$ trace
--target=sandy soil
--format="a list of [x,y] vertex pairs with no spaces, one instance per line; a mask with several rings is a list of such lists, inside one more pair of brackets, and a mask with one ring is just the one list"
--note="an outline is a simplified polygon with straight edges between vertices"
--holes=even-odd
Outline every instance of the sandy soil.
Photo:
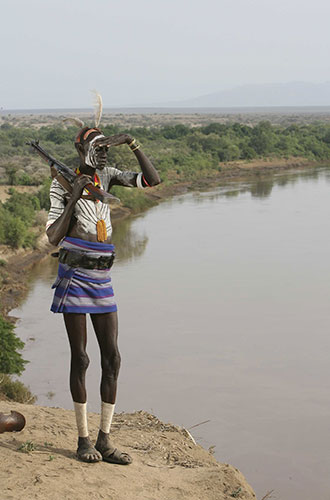
[[[27,422],[26,427],[19,433],[4,433],[0,435],[0,467],[1,500],[24,499],[56,500],[71,499],[146,500],[222,500],[235,498],[252,500],[256,498],[252,489],[238,470],[227,464],[221,464],[216,461],[212,454],[193,442],[187,431],[171,424],[164,424],[155,417],[143,411],[130,414],[115,414],[112,429],[113,441],[120,448],[131,454],[134,462],[129,466],[121,466],[104,463],[86,464],[78,461],[75,456],[76,438],[74,411],[1,401],[0,411],[4,413],[15,410],[24,414]],[[100,415],[89,414],[89,427],[91,437],[96,437]],[[31,452],[23,452],[29,441]]]

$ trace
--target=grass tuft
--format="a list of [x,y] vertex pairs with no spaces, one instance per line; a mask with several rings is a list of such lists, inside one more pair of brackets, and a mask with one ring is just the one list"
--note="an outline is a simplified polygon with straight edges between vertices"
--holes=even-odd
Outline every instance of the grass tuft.
[[30,453],[36,450],[36,445],[32,442],[34,441],[27,441],[23,443],[19,446],[18,451],[20,451],[24,453]]

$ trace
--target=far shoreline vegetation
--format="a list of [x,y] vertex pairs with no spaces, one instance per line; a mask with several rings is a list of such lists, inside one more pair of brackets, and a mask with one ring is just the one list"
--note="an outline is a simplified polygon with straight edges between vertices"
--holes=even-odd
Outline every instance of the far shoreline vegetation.
[[[280,125],[272,125],[270,121],[262,121],[253,126],[242,123],[213,123],[203,126],[190,126],[182,124],[149,127],[141,126],[124,130],[117,125],[104,125],[103,130],[106,136],[125,131],[136,137],[158,169],[162,180],[161,190],[188,182],[197,187],[217,181],[229,162],[250,162],[270,159],[275,160],[304,159],[313,163],[330,161],[330,124],[325,123]],[[78,167],[78,158],[73,143],[78,128],[56,125],[35,127],[15,126],[6,120],[0,127],[0,183],[14,187],[19,185],[39,187],[36,193],[18,193],[13,190],[9,199],[0,205],[0,244],[10,245],[14,248],[34,246],[38,235],[38,227],[42,226],[42,215],[36,220],[36,214],[42,210],[47,211],[49,207],[48,192],[50,182],[48,165],[35,154],[30,152],[26,142],[32,139],[39,139],[42,146],[54,156],[72,168]],[[143,192],[115,187],[111,192],[121,199],[122,205],[134,212],[138,212],[152,205],[152,199]],[[110,148],[109,155],[109,164],[132,170],[136,170],[136,160],[127,147]]]
[[[105,125],[102,129],[106,136],[127,131],[139,141],[157,168],[163,183],[150,195],[139,190],[115,187],[111,192],[120,198],[123,207],[133,213],[138,213],[155,204],[158,192],[160,198],[176,192],[176,188],[188,183],[193,188],[218,185],[222,179],[230,177],[230,172],[242,164],[253,167],[260,162],[272,162],[276,171],[276,162],[294,166],[296,162],[305,165],[330,164],[330,124],[322,122],[279,125],[263,120],[253,126],[242,123],[211,123],[201,126],[180,124],[149,127],[141,126],[126,129],[117,125]],[[36,248],[38,238],[43,233],[46,216],[49,206],[49,194],[50,178],[48,165],[30,152],[26,142],[32,139],[39,139],[43,148],[67,165],[74,168],[78,165],[78,158],[73,143],[78,128],[53,125],[34,127],[13,125],[8,118],[0,126],[0,184],[10,186],[8,199],[0,202],[0,244],[14,248]],[[23,373],[25,362],[19,352],[25,345],[14,333],[14,325],[0,306],[0,398],[33,403],[36,399],[20,381],[11,379],[15,375]],[[109,150],[109,164],[116,165],[120,168],[133,170],[137,168],[136,160],[127,147],[117,147]],[[0,290],[8,281],[7,261],[0,259]],[[17,192],[16,186],[34,186],[31,192]],[[255,174],[260,174],[260,170],[256,169]]]

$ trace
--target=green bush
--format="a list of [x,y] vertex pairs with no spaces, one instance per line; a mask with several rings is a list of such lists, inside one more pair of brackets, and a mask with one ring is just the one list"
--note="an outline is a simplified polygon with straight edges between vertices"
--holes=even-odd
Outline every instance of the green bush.
[[12,377],[6,374],[0,374],[0,393],[8,399],[21,403],[28,404],[32,404],[36,402],[37,397],[31,393],[29,387],[25,386],[21,381],[17,380],[12,380]]
[[111,189],[111,194],[119,198],[124,206],[129,208],[135,213],[142,211],[154,205],[156,203],[146,196],[144,192],[136,189],[127,188],[123,187],[115,186]]
[[39,200],[37,196],[26,193],[19,193],[14,189],[10,188],[10,197],[3,205],[4,209],[14,216],[19,218],[26,223],[30,225],[34,219],[36,210],[40,210],[40,204]]
[[24,348],[24,343],[15,335],[14,330],[14,325],[7,321],[0,315],[0,373],[11,374],[16,374],[20,375],[24,371],[24,367],[27,361],[23,359],[21,355],[18,351]]
[[3,243],[4,243],[13,248],[18,248],[22,246],[24,242],[26,235],[26,226],[24,222],[20,219],[9,213],[6,213],[5,217],[2,222],[3,223],[5,235]]
[[37,191],[37,196],[39,200],[40,208],[49,211],[50,207],[50,202],[49,193],[50,187],[52,180],[51,178],[44,180],[41,188]]
[[40,198],[36,195],[25,193],[18,193],[15,189],[11,188],[9,189],[10,197],[5,203],[0,203],[0,243],[8,245],[13,248],[26,247],[35,247],[36,235],[30,230],[35,220],[37,212],[39,211],[44,200],[41,194]]

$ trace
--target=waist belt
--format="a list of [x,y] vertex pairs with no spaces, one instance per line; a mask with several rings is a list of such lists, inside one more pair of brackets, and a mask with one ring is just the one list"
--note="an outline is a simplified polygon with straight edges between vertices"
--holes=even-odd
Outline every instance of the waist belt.
[[78,267],[88,269],[109,269],[112,267],[115,257],[114,251],[110,256],[105,256],[93,257],[83,253],[73,251],[69,251],[63,248],[60,248],[58,255],[59,260],[62,264],[66,264],[74,268]]

